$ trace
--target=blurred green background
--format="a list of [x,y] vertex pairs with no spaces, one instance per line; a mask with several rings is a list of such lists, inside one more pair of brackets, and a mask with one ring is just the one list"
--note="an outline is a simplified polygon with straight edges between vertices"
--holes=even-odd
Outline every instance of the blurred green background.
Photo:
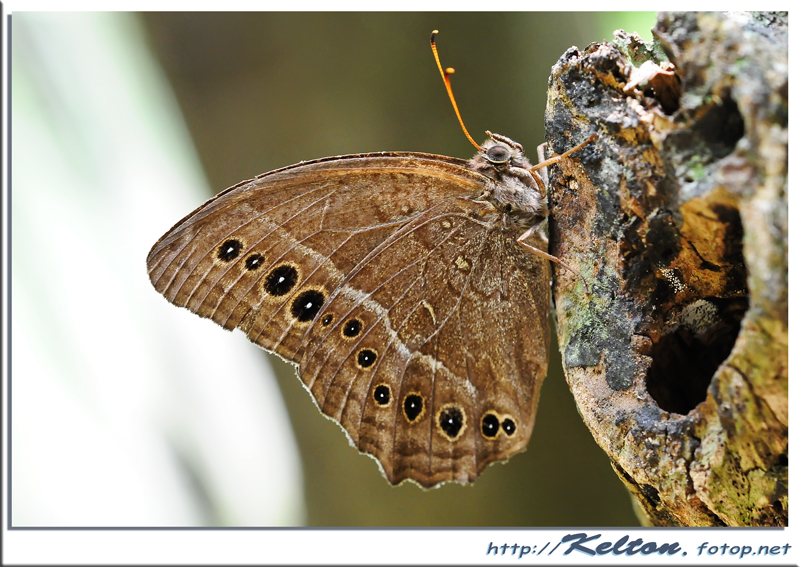
[[[549,70],[567,48],[612,39],[615,28],[638,33],[648,41],[656,13],[606,13],[149,13],[141,16],[150,46],[172,84],[211,186],[217,191],[271,169],[323,156],[386,150],[408,150],[468,158],[473,153],[457,122],[427,43],[432,29],[440,30],[437,42],[443,66],[455,67],[454,89],[465,123],[479,143],[488,128],[524,144],[535,161],[535,147],[544,140],[543,119]],[[550,373],[544,384],[535,429],[527,452],[486,470],[473,486],[448,485],[428,492],[408,484],[390,488],[373,461],[349,446],[338,425],[321,416],[291,368],[272,357],[302,457],[308,526],[638,526],[628,494],[581,421],[565,383],[554,337]]]

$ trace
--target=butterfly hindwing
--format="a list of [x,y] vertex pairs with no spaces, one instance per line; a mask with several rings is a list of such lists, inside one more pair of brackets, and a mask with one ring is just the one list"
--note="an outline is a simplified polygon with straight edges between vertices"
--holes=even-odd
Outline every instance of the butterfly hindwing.
[[[547,319],[535,310],[537,301],[547,302],[547,286],[536,283],[549,275],[547,263],[524,252],[508,231],[480,219],[480,205],[464,198],[442,202],[389,238],[352,271],[322,310],[307,336],[308,346],[300,367],[302,377],[323,412],[340,422],[360,450],[375,456],[392,484],[409,478],[426,487],[445,481],[471,482],[492,461],[505,459],[524,448],[531,432],[540,383],[546,370]],[[491,413],[499,420],[496,430],[482,433],[482,419]],[[503,421],[511,432],[501,430]]]

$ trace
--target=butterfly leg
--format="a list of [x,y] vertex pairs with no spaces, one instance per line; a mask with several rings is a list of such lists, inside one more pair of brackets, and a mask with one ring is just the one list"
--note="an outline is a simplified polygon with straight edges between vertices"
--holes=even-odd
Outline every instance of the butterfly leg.
[[487,203],[489,202],[485,200],[491,195],[491,193],[488,189],[484,189],[482,193],[476,198],[471,200],[477,203]]
[[[544,150],[548,143],[541,143],[537,148],[537,155],[539,164],[546,161]],[[538,174],[546,187],[548,184],[548,179],[547,168],[543,166],[540,170]],[[536,173],[533,174],[536,175]]]
[[469,200],[475,203],[480,204],[486,205],[487,206],[476,213],[480,216],[484,216],[492,212],[496,212],[496,207],[489,201],[485,199],[490,195],[490,191],[485,191],[475,199],[470,198]]
[[583,276],[576,271],[557,257],[551,255],[531,245],[524,242],[534,231],[538,227],[534,226],[527,229],[517,240],[519,244],[534,254],[547,259],[559,265],[565,269],[571,272],[581,279],[584,285],[584,288],[588,290],[589,288],[587,283]]
[[[529,171],[533,172],[545,168],[550,165],[556,163],[562,159],[582,149],[597,138],[597,134],[593,133],[590,137],[580,144],[559,155],[558,154],[531,167]],[[539,158],[543,157],[543,151]]]
[[[597,134],[593,133],[583,142],[560,155],[556,155],[548,159],[544,159],[544,148],[546,144],[540,144],[537,148],[538,164],[529,169],[542,195],[546,195],[546,186],[548,179],[546,166],[556,163],[565,157],[582,149],[597,138]],[[584,277],[575,270],[558,258],[538,249],[531,245],[524,242],[538,227],[533,225],[521,235],[517,240],[519,244],[534,254],[547,259],[559,265],[579,277],[583,283],[586,290],[590,289]]]
[[542,195],[546,195],[546,187],[548,182],[547,167],[574,153],[583,148],[597,138],[597,134],[593,133],[583,142],[560,155],[556,155],[548,159],[545,159],[544,150],[546,143],[540,144],[537,148],[537,155],[539,163],[528,170],[532,175]]

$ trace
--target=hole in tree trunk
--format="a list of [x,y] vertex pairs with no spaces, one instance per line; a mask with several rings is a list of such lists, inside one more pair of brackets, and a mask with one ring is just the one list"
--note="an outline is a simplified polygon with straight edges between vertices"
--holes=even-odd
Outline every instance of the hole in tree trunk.
[[706,196],[685,202],[681,207],[682,223],[679,236],[672,241],[662,236],[651,239],[666,244],[668,248],[678,247],[679,252],[672,261],[672,274],[675,280],[670,287],[677,302],[664,316],[661,336],[653,346],[651,354],[653,360],[646,381],[648,392],[664,411],[685,415],[706,399],[708,387],[717,369],[730,356],[749,303],[747,292],[747,271],[743,254],[743,229],[739,212],[723,191],[718,197]]
[[705,399],[708,386],[716,370],[728,357],[733,347],[740,328],[742,318],[748,307],[748,298],[723,299],[711,298],[694,301],[681,310],[676,328],[655,344],[651,354],[653,361],[646,380],[648,392],[662,409],[669,412],[685,415]]

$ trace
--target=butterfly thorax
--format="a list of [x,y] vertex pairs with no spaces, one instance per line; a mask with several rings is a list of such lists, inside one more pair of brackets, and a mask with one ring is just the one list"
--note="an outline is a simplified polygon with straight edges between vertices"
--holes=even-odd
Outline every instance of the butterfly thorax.
[[487,132],[490,138],[481,146],[482,150],[469,161],[469,167],[488,178],[487,186],[479,198],[491,204],[501,216],[504,226],[513,227],[529,227],[541,222],[547,215],[547,208],[545,200],[536,183],[530,170],[532,166],[525,156],[521,145],[504,136]]

